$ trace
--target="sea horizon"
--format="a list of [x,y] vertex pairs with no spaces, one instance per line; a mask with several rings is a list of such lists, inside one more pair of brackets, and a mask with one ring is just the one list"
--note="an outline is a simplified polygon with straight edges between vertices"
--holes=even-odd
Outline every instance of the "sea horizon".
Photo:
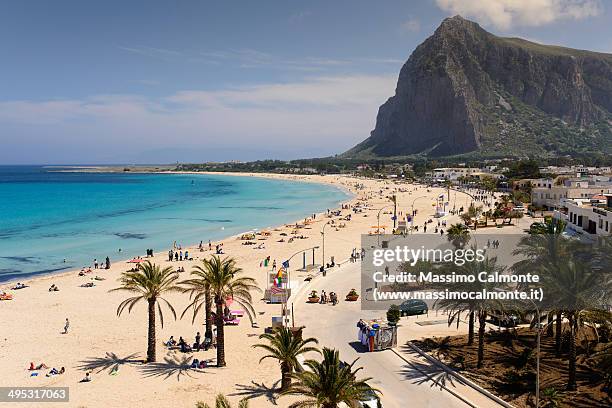
[[[0,203],[0,249],[0,282],[23,280],[41,275],[57,274],[93,265],[94,258],[101,263],[107,255],[114,262],[144,255],[146,249],[153,249],[157,253],[171,248],[174,242],[185,247],[210,240],[216,241],[250,230],[257,230],[291,222],[336,206],[351,195],[337,187],[323,184],[234,175],[131,173],[97,173],[48,171],[46,165],[0,165],[0,195],[7,198]],[[54,168],[67,168],[86,165],[53,165]]]

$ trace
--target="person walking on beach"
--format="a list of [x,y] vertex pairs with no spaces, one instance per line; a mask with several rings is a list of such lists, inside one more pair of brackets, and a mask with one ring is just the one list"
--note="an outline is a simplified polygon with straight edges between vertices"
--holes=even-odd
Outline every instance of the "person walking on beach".
[[70,323],[68,318],[66,318],[64,329],[64,330],[63,334],[67,334],[69,330]]
[[107,256],[105,260],[106,268],[106,269],[110,269],[110,265],[111,266],[109,257]]
[[98,269],[98,263],[97,259],[94,259],[94,269]]

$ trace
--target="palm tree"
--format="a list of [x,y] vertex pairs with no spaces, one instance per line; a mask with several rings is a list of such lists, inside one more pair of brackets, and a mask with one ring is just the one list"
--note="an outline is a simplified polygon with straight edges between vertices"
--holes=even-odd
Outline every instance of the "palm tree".
[[[445,308],[449,314],[448,323],[451,324],[456,320],[458,321],[463,313],[468,313],[478,319],[478,348],[477,367],[481,369],[484,358],[484,340],[486,325],[486,320],[489,313],[502,311],[506,308],[502,301],[495,299],[479,298],[463,300],[465,299],[459,299],[445,298],[434,303],[434,307],[438,307]],[[490,274],[497,273],[501,275],[505,269],[504,267],[497,265],[497,257],[486,257],[482,262],[467,262],[463,265],[458,267],[453,264],[447,266],[456,270],[456,275],[462,275],[468,277],[472,275],[473,279],[465,279],[461,282],[457,282],[449,284],[445,282],[444,287],[454,292],[471,292],[476,293],[485,291],[490,293],[506,289],[504,284],[497,282],[482,282],[479,278],[479,274],[483,272]],[[473,341],[473,333],[473,327],[469,327],[468,342]]]
[[[215,404],[215,408],[230,408],[232,407],[230,403],[224,395],[218,394],[216,398]],[[243,399],[239,401],[238,408],[248,408],[248,399]],[[201,402],[196,402],[196,408],[212,408],[208,404]]]
[[183,291],[189,295],[191,302],[185,309],[181,315],[181,319],[185,314],[191,308],[193,312],[192,319],[192,325],[204,305],[205,311],[205,338],[212,339],[212,298],[209,279],[210,274],[208,272],[207,265],[210,265],[207,260],[202,260],[202,266],[195,266],[191,273],[191,278],[178,283],[183,286]]
[[470,238],[470,234],[469,230],[465,225],[457,223],[450,226],[447,231],[447,237],[448,241],[452,243],[452,244],[456,249],[463,248],[467,242],[469,242]]
[[291,384],[291,375],[298,366],[297,356],[310,352],[320,352],[317,348],[307,345],[311,343],[318,344],[318,340],[311,338],[303,339],[295,334],[293,330],[285,327],[279,327],[271,334],[266,333],[259,336],[259,338],[267,340],[270,344],[257,344],[252,347],[264,349],[269,353],[260,359],[260,362],[267,358],[272,358],[279,361],[281,368],[281,391],[286,391]]
[[208,284],[216,307],[215,318],[215,323],[217,330],[217,366],[220,367],[226,366],[224,344],[224,310],[227,300],[231,300],[244,308],[244,311],[252,323],[255,312],[252,304],[253,300],[251,295],[251,291],[260,291],[254,279],[249,277],[238,276],[243,272],[241,268],[237,267],[235,259],[227,257],[222,259],[218,256],[214,255],[209,259],[203,260],[203,266],[199,272],[203,273],[200,279]]
[[136,271],[131,271],[123,272],[120,279],[121,286],[110,291],[124,291],[137,294],[137,295],[124,300],[119,305],[117,309],[117,316],[121,315],[123,311],[127,308],[129,314],[133,308],[140,300],[146,300],[148,304],[148,337],[147,362],[152,362],[156,361],[156,306],[159,313],[161,324],[163,328],[164,321],[161,303],[162,301],[168,308],[176,320],[176,313],[172,305],[162,297],[165,293],[175,292],[180,290],[175,284],[179,274],[173,270],[171,266],[160,270],[160,265],[152,264],[149,260],[144,263],[140,265]]
[[[562,220],[551,218],[545,221],[545,223],[535,225],[530,231],[530,235],[522,238],[513,254],[524,258],[513,265],[511,269],[516,274],[537,273],[545,267],[548,274],[554,274],[558,267],[559,260],[565,259],[568,254],[569,247],[566,239],[562,235],[566,227],[566,223]],[[562,331],[563,309],[553,309],[547,304],[549,321],[546,326],[552,329],[552,317],[555,316],[555,349],[558,357],[561,353],[561,343]],[[521,285],[525,289],[530,285]],[[546,299],[551,299],[548,295]]]
[[612,283],[600,271],[594,269],[592,263],[587,260],[585,255],[587,251],[585,245],[573,243],[571,252],[572,256],[555,266],[554,270],[548,271],[545,267],[540,278],[549,298],[554,300],[554,304],[559,308],[563,307],[569,323],[570,335],[568,373],[567,390],[576,390],[576,337],[579,330],[588,325],[593,311],[598,309],[609,300],[605,299],[612,290]]
[[282,394],[301,396],[302,400],[291,404],[288,408],[310,408],[314,407],[329,408],[337,408],[342,402],[353,408],[358,402],[373,392],[380,393],[366,383],[372,378],[357,379],[356,374],[362,368],[352,369],[357,360],[350,364],[342,363],[339,358],[339,352],[333,349],[323,348],[322,352],[323,356],[323,361],[307,360],[305,364],[309,370],[292,374],[292,378],[296,381]]

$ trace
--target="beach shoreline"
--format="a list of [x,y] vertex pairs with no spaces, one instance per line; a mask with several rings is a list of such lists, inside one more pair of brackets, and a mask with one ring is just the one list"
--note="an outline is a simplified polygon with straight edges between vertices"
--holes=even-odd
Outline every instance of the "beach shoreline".
[[[168,172],[141,172],[141,174],[186,174],[215,175],[245,177],[257,177],[269,179],[285,180],[295,182],[307,182],[315,184],[322,184],[331,185],[349,196],[341,201],[349,201],[354,198],[354,194],[350,189],[345,186],[339,186],[330,181],[327,182],[310,180],[308,177],[318,177],[316,176],[307,176],[284,175],[272,173],[244,173],[222,172],[198,172],[176,171]],[[9,290],[18,283],[23,283],[27,284],[35,280],[46,281],[77,273],[82,269],[78,268],[71,268],[69,269],[47,273],[26,275],[22,277],[0,280],[0,290]],[[234,234],[216,239],[216,243],[222,243],[226,241],[237,239],[250,230],[245,230]],[[190,244],[182,249],[190,251],[198,249],[198,244]],[[114,263],[126,263],[132,259],[128,257],[115,260],[110,260]],[[278,228],[283,225],[276,224],[262,227],[261,230]],[[174,248],[169,247],[156,251],[156,253],[165,253]],[[77,167],[80,169],[104,169],[104,166],[96,167],[84,167]],[[285,224],[286,225],[302,221],[302,219],[298,219],[294,222]],[[97,173],[104,173],[104,171],[97,171]],[[85,170],[76,172],[89,172]],[[307,216],[313,214],[311,211]],[[138,174],[136,171],[131,174]],[[93,265],[91,266],[93,272]]]

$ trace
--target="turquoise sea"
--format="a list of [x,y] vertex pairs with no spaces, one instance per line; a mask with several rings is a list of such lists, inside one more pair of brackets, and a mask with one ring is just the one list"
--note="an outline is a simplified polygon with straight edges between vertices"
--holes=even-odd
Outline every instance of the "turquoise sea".
[[245,231],[290,222],[329,208],[348,198],[348,194],[332,186],[309,183],[248,177],[213,175],[57,172],[58,168],[47,168],[39,166],[0,166],[0,281],[13,280],[39,274],[47,274],[90,265],[94,258],[101,260],[108,256],[114,261],[144,254],[146,248],[153,248],[156,252],[166,250],[176,241],[184,246],[227,237]]

